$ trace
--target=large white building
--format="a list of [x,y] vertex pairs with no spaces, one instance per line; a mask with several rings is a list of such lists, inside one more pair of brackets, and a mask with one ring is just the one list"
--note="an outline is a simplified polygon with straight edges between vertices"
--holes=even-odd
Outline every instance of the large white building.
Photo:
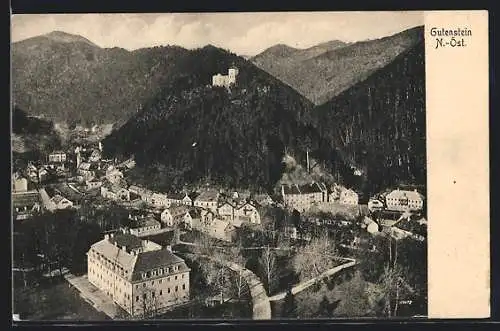
[[215,86],[222,86],[228,88],[232,85],[236,83],[236,81],[239,71],[237,68],[233,67],[228,69],[228,75],[223,75],[219,73],[213,76],[212,79],[212,85]]
[[160,312],[165,308],[184,303],[189,300],[189,282],[190,270],[182,259],[175,255],[168,249],[150,241],[144,240],[130,234],[121,233],[106,235],[103,240],[92,245],[87,254],[88,266],[88,278],[90,282],[109,297],[132,316],[152,316]]
[[323,183],[319,183],[313,182],[313,183],[302,185],[282,185],[282,195],[285,206],[290,209],[294,209],[300,212],[303,212],[309,209],[313,206],[320,203],[324,202],[328,202],[328,192],[326,187]]
[[396,189],[391,192],[385,197],[386,201],[386,205],[388,210],[397,211],[418,211],[423,209],[424,199],[423,195],[416,190],[412,191]]

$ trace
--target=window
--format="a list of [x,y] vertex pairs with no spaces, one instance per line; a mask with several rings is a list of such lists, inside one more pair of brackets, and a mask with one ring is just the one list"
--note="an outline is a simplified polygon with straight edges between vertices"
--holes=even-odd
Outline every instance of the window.
[[146,299],[147,298],[147,294],[145,292],[143,295],[143,299]]
[[182,287],[183,290],[185,290],[185,284],[183,284]]
[[151,285],[154,285],[154,281],[153,282],[152,280]]
[[179,277],[175,276],[175,280],[177,280],[177,278]]
[[152,296],[154,299],[155,295],[155,291],[152,291]]
[[167,293],[170,293],[170,288],[168,288],[167,291]]
[[177,293],[178,289],[178,286],[175,286],[175,290]]
[[139,301],[139,296],[136,296],[136,302]]
[[181,277],[183,280],[185,275],[183,274],[182,273]]
[[162,293],[162,290],[160,290],[159,294],[161,297]]
[[160,279],[159,281],[160,285],[162,283],[162,279]]
[[146,283],[143,283],[143,288],[147,287],[146,286]]
[[139,287],[139,285],[136,285],[136,289],[140,288]]

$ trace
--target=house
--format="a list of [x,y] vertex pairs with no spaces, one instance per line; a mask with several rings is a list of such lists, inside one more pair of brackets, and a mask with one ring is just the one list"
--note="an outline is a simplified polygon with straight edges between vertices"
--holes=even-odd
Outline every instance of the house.
[[91,163],[85,162],[81,162],[77,170],[77,173],[85,179],[83,180],[90,180],[94,178],[95,176],[95,165],[94,167]]
[[106,171],[105,175],[106,179],[112,183],[119,183],[124,177],[122,172],[114,167],[115,166],[110,165]]
[[167,193],[167,198],[169,201],[171,205],[181,205],[192,206],[193,204],[192,200],[191,199],[187,194],[188,193],[169,193],[168,195]]
[[231,222],[233,221],[235,217],[235,212],[234,214],[235,207],[232,202],[228,201],[220,201],[217,208],[217,213],[219,218],[225,221]]
[[312,182],[312,183],[301,185],[294,184],[290,185],[282,185],[282,195],[285,206],[289,209],[294,209],[300,212],[304,212],[312,207],[313,205],[328,201],[328,193],[325,185],[321,183]]
[[15,220],[23,220],[27,219],[31,217],[42,209],[41,204],[41,199],[40,195],[38,191],[24,191],[26,192],[12,193],[12,204],[13,216]]
[[160,218],[161,222],[170,227],[173,226],[173,217],[169,209],[165,209],[160,215]]
[[15,193],[23,192],[27,192],[28,190],[28,181],[26,178],[18,177],[13,176],[12,185],[12,191]]
[[151,197],[151,204],[152,204],[157,207],[163,207],[167,208],[170,207],[171,203],[166,194],[158,193],[153,193]]
[[128,190],[117,185],[110,184],[110,182],[100,186],[101,194],[101,196],[107,199],[108,199],[116,201],[130,201],[130,193]]
[[87,253],[88,277],[89,282],[95,286],[115,303],[132,316],[137,317],[153,316],[167,308],[188,302],[190,294],[190,271],[183,259],[173,254],[170,250],[148,240],[143,240],[128,233],[119,233],[115,234],[106,234],[104,239],[92,245]]
[[339,201],[341,204],[352,205],[358,205],[359,198],[357,193],[351,189],[343,189],[340,194]]
[[89,190],[99,188],[103,185],[103,183],[102,181],[94,180],[88,180],[84,183],[86,184],[86,189]]
[[50,163],[62,163],[66,162],[67,158],[67,156],[65,152],[61,151],[55,151],[51,153],[50,153],[48,157],[49,164]]
[[199,207],[211,210],[214,212],[217,210],[217,206],[219,198],[219,192],[212,190],[202,191],[194,200],[194,205],[195,207]]
[[189,211],[189,213],[190,217],[185,220],[185,225],[186,229],[191,230],[193,229],[193,223],[196,221],[200,221],[201,223],[202,217],[202,209],[198,208],[191,208]]
[[243,221],[244,222],[246,222],[254,224],[261,224],[260,215],[255,205],[250,202],[247,201],[242,203],[238,205],[234,209],[234,219],[239,219]]
[[368,207],[369,211],[373,212],[374,211],[381,210],[385,207],[384,206],[383,202],[377,199],[370,199],[368,202]]
[[130,234],[140,237],[141,236],[145,236],[153,234],[159,230],[161,229],[161,223],[157,221],[154,217],[150,216],[146,216],[148,217],[141,218],[137,220],[135,225],[134,226],[130,228]]
[[129,188],[129,192],[134,195],[139,196],[141,199],[142,200],[148,203],[151,203],[153,194],[153,192],[148,189],[140,187],[135,185],[131,185]]
[[176,206],[172,206],[169,210],[172,217],[172,224],[176,226],[183,227],[188,226],[192,224],[192,220],[191,216],[189,212],[190,208],[185,205],[178,205]]
[[416,190],[413,191],[396,189],[386,195],[385,199],[386,199],[387,210],[394,211],[419,211],[423,209],[424,201],[424,196]]
[[193,228],[210,236],[217,239],[225,241],[230,242],[234,241],[236,237],[236,228],[231,222],[222,220],[215,218],[209,223],[205,223],[202,221],[194,220],[192,224],[193,224]]
[[65,198],[59,194],[55,194],[50,200],[53,206],[53,208],[59,210],[72,208],[73,206],[73,202]]
[[101,152],[98,150],[93,150],[90,155],[88,160],[90,161],[88,162],[98,162],[101,158]]

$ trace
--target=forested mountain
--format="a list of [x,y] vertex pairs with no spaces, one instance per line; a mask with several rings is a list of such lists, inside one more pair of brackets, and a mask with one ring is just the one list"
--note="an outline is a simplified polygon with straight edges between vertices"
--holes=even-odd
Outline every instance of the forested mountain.
[[[392,62],[363,81],[355,85],[323,105],[315,107],[314,111],[308,114],[307,122],[317,128],[320,136],[327,140],[328,144],[337,148],[337,154],[342,160],[342,164],[351,164],[354,169],[362,170],[362,176],[356,176],[353,171],[342,174],[345,181],[369,191],[373,191],[400,182],[407,182],[426,185],[426,169],[425,62],[423,31],[421,31],[419,43],[400,55]],[[314,149],[323,154],[327,152]]]
[[[185,73],[164,90],[138,114],[104,141],[105,154],[127,156],[135,153],[138,169],[143,168],[153,183],[167,187],[178,187],[184,183],[196,183],[206,180],[232,187],[270,188],[281,176],[281,162],[285,148],[291,151],[303,152],[303,138],[317,139],[309,128],[299,122],[302,115],[311,110],[312,104],[289,87],[242,58],[210,45],[201,49],[193,50],[181,65]],[[228,92],[224,87],[211,87],[211,76],[217,73],[226,73],[230,65],[238,66],[237,85]]]
[[35,154],[47,151],[60,146],[60,140],[54,129],[53,123],[46,120],[28,116],[23,110],[16,106],[15,105],[12,115],[12,128],[11,139],[12,149],[14,153],[25,153],[30,152]]
[[385,66],[396,58],[400,54],[419,42],[423,27],[416,27],[391,36],[378,39],[347,44],[339,41],[333,41],[325,43],[303,50],[298,49],[283,45],[276,45],[250,59],[256,65],[289,85],[317,105],[324,103],[353,85],[365,79],[377,70]]
[[176,67],[176,61],[189,52],[181,47],[174,46],[156,47],[137,50],[132,52],[119,48],[102,49],[83,37],[56,31],[48,34],[13,43],[12,48],[12,88],[14,102],[28,113],[34,115],[42,114],[56,122],[89,124],[115,123],[119,125],[129,119],[142,104],[154,96],[171,77]]

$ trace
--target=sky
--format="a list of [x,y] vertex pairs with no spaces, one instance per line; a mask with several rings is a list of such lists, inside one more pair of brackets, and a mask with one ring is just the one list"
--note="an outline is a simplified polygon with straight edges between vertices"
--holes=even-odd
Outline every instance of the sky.
[[187,48],[202,47],[209,44],[229,50],[240,55],[255,55],[275,44],[284,44],[298,48],[307,48],[326,41],[337,40],[352,42],[388,36],[410,28],[424,24],[423,12],[398,11],[400,12],[284,12],[262,13],[173,13],[151,14],[33,14],[13,15],[11,33],[13,42],[55,31],[60,31],[81,35],[101,47],[119,47],[131,50],[146,47],[165,45],[176,45]]

